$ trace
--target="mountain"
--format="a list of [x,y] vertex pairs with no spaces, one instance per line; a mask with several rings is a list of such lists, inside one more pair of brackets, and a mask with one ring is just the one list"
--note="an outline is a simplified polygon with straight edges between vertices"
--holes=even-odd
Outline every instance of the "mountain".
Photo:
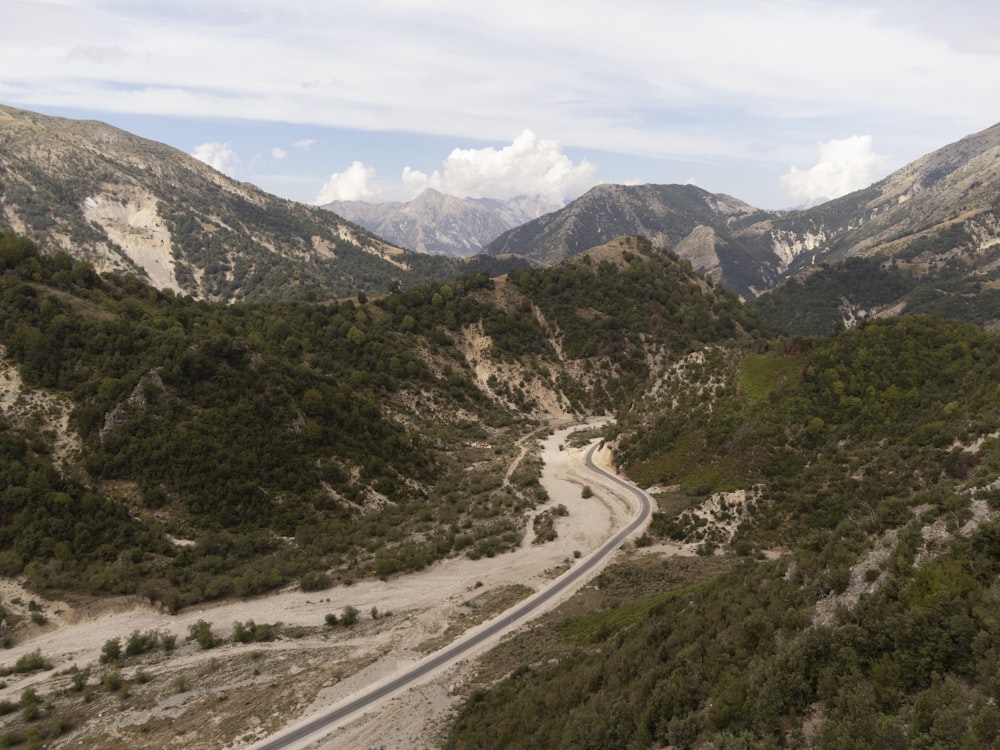
[[351,295],[361,290],[382,291],[394,279],[407,283],[456,274],[455,265],[400,249],[328,211],[284,200],[229,178],[183,152],[100,123],[50,117],[0,105],[0,223],[35,240],[45,252],[65,251],[103,271],[131,271],[155,286],[206,299],[307,298]]
[[[1000,286],[1000,128],[999,124],[920,158],[867,188],[808,209],[789,211],[761,211],[730,197],[680,185],[600,186],[559,210],[504,233],[483,250],[491,254],[516,254],[551,263],[623,234],[639,234],[672,251],[749,300],[778,287],[764,304],[774,322],[799,326],[801,332],[827,331],[835,321],[846,324],[876,314],[895,314],[903,310],[944,312],[986,325],[997,308],[994,287]],[[790,292],[781,283],[789,279],[822,287],[823,303],[809,293]],[[853,270],[845,274],[839,264],[854,259]],[[795,314],[805,304],[809,307],[808,320]],[[854,279],[854,286],[844,286],[844,276]],[[840,280],[827,277],[829,273],[840,273]]]
[[963,319],[997,331],[1000,325],[1000,124],[924,156],[866,189],[804,212],[789,214],[753,228],[788,253],[789,263],[785,275],[790,281],[757,300],[763,315],[772,322],[796,333],[816,333],[875,317],[920,312]]
[[767,287],[780,274],[780,259],[761,246],[755,236],[748,243],[741,238],[739,230],[753,219],[771,216],[729,196],[714,194],[690,185],[602,185],[594,188],[564,208],[506,232],[483,249],[487,254],[521,254],[537,260],[552,263],[622,235],[639,235],[690,260],[696,269],[710,274],[741,294],[751,295],[754,288]]
[[[350,221],[331,211],[283,200],[231,179],[182,152],[99,123],[50,117],[0,106],[0,224],[36,240],[43,252],[65,251],[100,270],[132,271],[155,286],[207,300],[314,299],[381,291],[397,280],[405,286],[468,272],[504,272],[521,259],[549,264],[623,236],[642,235],[749,300],[773,290],[759,305],[767,321],[801,333],[813,333],[872,317],[906,311],[945,314],[1000,329],[1000,172],[1000,124],[927,155],[865,189],[802,211],[762,211],[731,197],[684,185],[599,186],[556,212],[529,200],[463,200],[429,190],[406,204],[335,204]],[[468,265],[429,252],[465,257],[485,243],[484,254]],[[393,246],[360,224],[416,251]]]
[[560,207],[523,196],[504,201],[492,199],[465,199],[443,194],[433,189],[426,189],[410,202],[371,203],[360,201],[337,201],[326,204],[322,207],[333,211],[397,245],[419,252],[457,257],[467,257],[477,254],[484,246],[507,230],[536,218]]
[[791,273],[820,261],[828,262],[859,256],[913,260],[922,255],[927,263],[935,255],[979,255],[1000,241],[1000,123],[940,149],[909,164],[868,188],[802,212],[790,213],[774,223],[775,231],[814,236],[814,252],[798,253],[788,268]]

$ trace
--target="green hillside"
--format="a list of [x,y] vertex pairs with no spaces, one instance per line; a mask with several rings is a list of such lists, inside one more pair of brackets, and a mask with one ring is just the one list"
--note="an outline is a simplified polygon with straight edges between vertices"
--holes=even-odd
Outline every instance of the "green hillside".
[[[144,594],[175,609],[203,599],[262,593],[299,578],[305,587],[420,568],[441,557],[495,555],[514,548],[522,538],[525,510],[542,499],[537,462],[527,461],[505,480],[519,438],[539,426],[538,394],[548,393],[579,414],[602,413],[646,378],[648,353],[668,343],[678,351],[740,333],[749,322],[732,296],[710,288],[685,265],[636,241],[613,262],[520,273],[508,282],[492,282],[485,274],[394,292],[380,299],[361,297],[330,303],[210,303],[152,289],[131,276],[98,276],[89,266],[64,254],[42,256],[27,239],[0,237],[0,343],[28,386],[67,398],[80,448],[60,458],[39,417],[4,425],[4,573],[24,573],[35,588]],[[476,336],[484,337],[495,373],[485,383],[477,379],[465,347]],[[635,312],[619,319],[612,311],[628,308]]]
[[[102,275],[64,254],[42,255],[24,238],[0,236],[0,346],[37,406],[12,405],[0,425],[1,574],[24,576],[32,590],[96,595],[139,593],[174,610],[207,599],[263,593],[293,581],[307,589],[415,570],[445,556],[499,556],[521,542],[526,510],[543,500],[537,455],[518,460],[522,440],[540,433],[554,416],[616,415],[610,434],[619,467],[652,490],[660,507],[640,545],[685,544],[700,554],[679,560],[634,555],[600,576],[595,591],[500,648],[495,667],[486,666],[444,741],[448,747],[855,747],[990,747],[1000,727],[997,670],[1000,478],[1000,338],[969,324],[912,314],[817,338],[762,338],[763,317],[677,259],[634,237],[594,249],[558,266],[491,279],[484,274],[324,304],[293,302],[216,304],[153,290],[133,276]],[[69,415],[70,435],[56,434],[62,413]]]
[[[927,314],[970,322],[980,326],[995,327],[1000,316],[1000,295],[998,271],[977,272],[973,266],[959,257],[953,257],[945,263],[918,262],[912,259],[887,260],[856,258],[813,270],[800,279],[794,278],[757,298],[751,304],[767,324],[793,335],[822,335],[844,326],[845,321],[872,319],[877,316],[900,314]],[[999,254],[998,250],[989,254],[994,261]],[[976,262],[982,262],[984,254],[979,253]]]
[[657,412],[650,430],[637,409],[623,435],[621,455],[629,471],[657,484],[660,507],[647,542],[662,540],[696,542],[707,555],[720,541],[704,523],[676,508],[700,504],[712,490],[754,486],[758,495],[751,518],[725,546],[738,554],[729,572],[706,574],[700,583],[663,584],[660,595],[561,620],[546,635],[560,658],[517,670],[493,688],[473,693],[452,728],[446,747],[551,747],[555,748],[712,747],[733,748],[992,747],[1000,730],[997,601],[1000,451],[995,432],[1000,413],[1000,339],[974,327],[925,317],[906,317],[825,338],[786,344],[781,350],[716,358],[711,399],[699,372],[659,394],[679,407]]

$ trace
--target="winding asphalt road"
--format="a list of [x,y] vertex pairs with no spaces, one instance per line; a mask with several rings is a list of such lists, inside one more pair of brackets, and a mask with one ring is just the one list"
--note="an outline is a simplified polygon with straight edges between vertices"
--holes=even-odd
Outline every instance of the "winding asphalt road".
[[644,491],[595,465],[592,458],[598,444],[594,443],[586,452],[584,462],[587,469],[634,495],[639,502],[639,512],[632,521],[581,562],[528,599],[501,615],[486,627],[430,655],[390,682],[373,687],[352,699],[309,721],[253,746],[253,750],[279,750],[305,739],[409,686],[439,668],[454,663],[489,639],[511,630],[545,603],[568,589],[610,556],[627,538],[647,521],[652,511],[652,501]]

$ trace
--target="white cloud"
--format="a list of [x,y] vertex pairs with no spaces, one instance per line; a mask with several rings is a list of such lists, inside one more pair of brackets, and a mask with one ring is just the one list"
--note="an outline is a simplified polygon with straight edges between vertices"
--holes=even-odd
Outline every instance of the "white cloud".
[[208,142],[196,146],[191,155],[221,172],[230,176],[234,174],[236,166],[240,161],[229,142]]
[[794,166],[780,178],[780,186],[791,199],[811,205],[841,196],[869,185],[876,179],[882,176],[879,172],[887,164],[887,157],[873,152],[873,138],[869,135],[859,136],[855,135],[845,139],[833,140],[819,144],[819,161],[811,168],[802,170]]
[[274,147],[271,152],[272,158],[279,161],[284,159],[287,155],[287,151],[280,147]]
[[578,195],[593,184],[595,165],[585,160],[575,164],[562,151],[561,144],[555,140],[539,140],[531,130],[524,130],[511,144],[500,149],[489,147],[481,149],[454,149],[446,159],[441,171],[436,170],[430,175],[407,167],[403,170],[402,181],[415,192],[430,187],[461,197],[485,197],[507,199],[522,195],[539,198],[552,202],[563,202]]
[[304,139],[301,139],[292,144],[295,149],[308,152],[316,143],[315,139],[308,138]]
[[369,186],[369,182],[375,178],[375,170],[359,161],[354,161],[350,167],[342,172],[334,173],[323,186],[315,201],[319,206],[335,201],[369,200],[377,197],[377,193]]
[[[560,5],[521,0],[490,4],[442,0],[378,0],[325,6],[304,0],[219,1],[214,3],[182,3],[183,11],[167,12],[157,4],[16,2],[5,8],[5,44],[0,47],[0,97],[6,103],[92,108],[96,102],[109,111],[277,121],[386,132],[410,132],[489,140],[502,138],[528,122],[574,146],[658,157],[706,155],[772,159],[776,142],[789,139],[780,124],[789,120],[818,123],[831,114],[866,113],[866,118],[906,123],[909,132],[947,127],[950,134],[963,134],[991,123],[1000,91],[1000,44],[993,33],[998,11],[983,0],[955,0],[946,10],[928,0],[833,3],[829,0],[704,0],[698,4],[623,0],[613,8],[596,0],[581,0],[570,15]],[[81,58],[107,62],[129,59],[130,65],[81,65]],[[972,49],[962,42],[972,34],[988,41]],[[630,44],[607,44],[608,37],[628,35]],[[47,30],[42,43],[33,32],[41,23]],[[238,66],[217,65],[218,59],[241,60]],[[313,71],[309,87],[303,87],[303,71]],[[344,70],[350,77],[320,73]],[[957,21],[938,23],[944,13]],[[672,43],[661,43],[668,27]]]
[[[570,147],[643,158],[687,160],[697,166],[740,160],[757,175],[744,181],[778,192],[772,169],[793,162],[781,157],[782,148],[801,148],[849,126],[891,146],[894,158],[909,159],[994,123],[1000,91],[1000,4],[983,0],[848,0],[703,0],[699,3],[580,0],[568,14],[563,4],[521,0],[476,4],[463,0],[377,0],[325,4],[307,0],[218,0],[212,3],[42,2],[35,0],[3,4],[4,43],[0,47],[0,102],[30,109],[89,110],[89,114],[122,113],[241,120],[338,129],[318,134],[323,149],[337,149],[338,136],[355,131],[377,134],[391,151],[398,136],[413,134],[501,144],[527,124]],[[375,164],[378,157],[347,150],[330,163],[347,165],[355,157]],[[612,160],[601,154],[602,177]],[[240,65],[218,65],[219,60],[240,60]],[[418,165],[409,154],[397,163]]]
[[401,178],[404,185],[414,194],[416,194],[428,188],[432,188],[443,192],[446,191],[441,173],[436,170],[430,175],[418,170],[415,170],[408,166],[403,169]]

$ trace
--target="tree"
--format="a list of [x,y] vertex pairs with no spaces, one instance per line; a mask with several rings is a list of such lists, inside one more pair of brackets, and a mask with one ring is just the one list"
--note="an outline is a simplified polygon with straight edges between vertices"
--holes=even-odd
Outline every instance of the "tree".
[[347,338],[352,344],[361,345],[365,340],[365,333],[355,326],[351,326],[347,334]]

